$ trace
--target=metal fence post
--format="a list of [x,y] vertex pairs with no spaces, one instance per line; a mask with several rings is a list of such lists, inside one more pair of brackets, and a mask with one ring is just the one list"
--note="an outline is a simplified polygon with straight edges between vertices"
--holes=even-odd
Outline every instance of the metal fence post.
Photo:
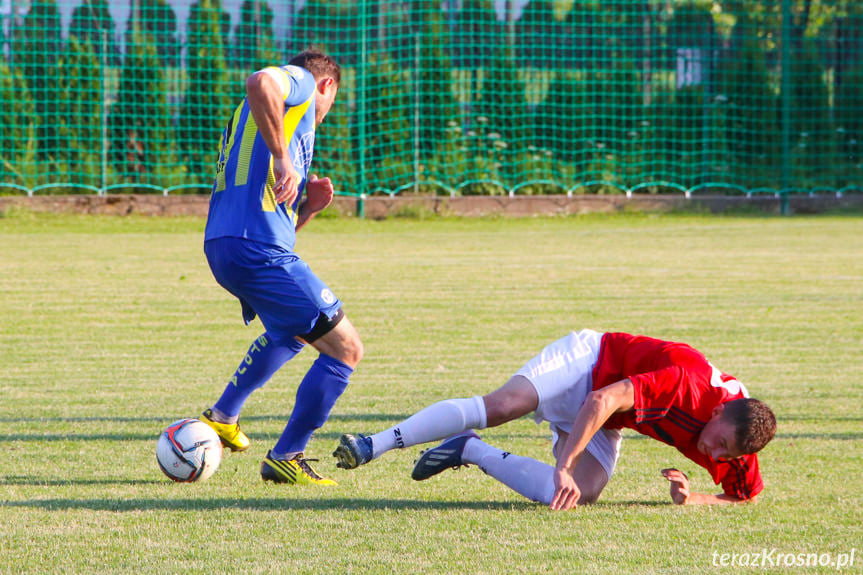
[[414,56],[413,79],[412,85],[413,93],[413,161],[414,193],[419,193],[420,167],[420,154],[419,150],[420,142],[420,97],[422,66],[421,56],[422,46],[421,48],[425,5],[421,3],[419,13],[419,22],[415,23],[418,27],[415,33],[414,46]]
[[107,31],[103,28],[101,32],[100,80],[101,102],[101,145],[100,180],[100,189],[98,195],[102,196],[106,195],[107,175],[108,145],[107,114],[108,113],[106,84],[107,78],[106,70],[107,48]]
[[781,36],[782,40],[781,57],[781,155],[780,210],[782,215],[790,215],[789,196],[789,189],[791,188],[790,157],[791,102],[792,79],[791,74],[791,0],[782,0],[782,25]]
[[365,172],[366,160],[366,102],[367,45],[368,27],[368,0],[360,0],[360,9],[361,45],[360,62],[356,73],[357,93],[357,107],[359,147],[359,170],[358,185],[360,197],[357,211],[360,218],[364,217],[364,199],[366,192],[366,176]]

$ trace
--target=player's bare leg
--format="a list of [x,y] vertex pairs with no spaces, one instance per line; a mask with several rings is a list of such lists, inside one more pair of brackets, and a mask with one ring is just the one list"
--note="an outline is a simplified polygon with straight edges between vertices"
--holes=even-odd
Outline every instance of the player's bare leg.
[[267,455],[262,464],[261,475],[266,480],[283,483],[302,484],[333,485],[334,481],[322,477],[311,468],[305,455],[304,450],[313,432],[325,423],[334,405],[348,384],[348,379],[363,355],[363,346],[355,327],[344,315],[330,330],[308,343],[321,353],[301,383],[297,391],[295,406],[287,426],[274,447]]
[[[425,480],[447,469],[475,464],[483,471],[525,497],[539,503],[550,504],[555,492],[553,475],[554,467],[541,461],[512,454],[485,443],[473,431],[467,431],[449,438],[437,446],[422,453],[412,472],[412,479]],[[573,476],[581,492],[579,505],[595,503],[608,481],[606,470],[591,453],[585,451],[576,465]],[[566,437],[564,432],[556,445],[562,446],[565,442]]]
[[495,427],[519,418],[537,409],[539,398],[534,386],[525,376],[515,375],[502,386],[496,390],[484,396],[483,400],[486,410],[487,427]]
[[516,376],[487,396],[444,400],[427,407],[391,428],[367,437],[361,434],[345,434],[340,438],[340,442],[333,454],[338,460],[337,466],[350,470],[366,463],[392,449],[409,447],[415,445],[439,440],[470,429],[480,429],[497,426],[522,416],[536,409],[538,401],[536,390],[528,380],[521,376]]
[[344,316],[340,322],[330,331],[309,344],[322,354],[335,358],[354,369],[362,359],[364,352],[363,344],[357,331],[347,316]]
[[[573,476],[581,493],[578,503],[580,505],[595,503],[603,491],[609,480],[608,474],[600,462],[590,452],[584,451],[578,461]],[[557,460],[567,440],[568,433],[558,430],[558,438],[553,449],[553,454]]]

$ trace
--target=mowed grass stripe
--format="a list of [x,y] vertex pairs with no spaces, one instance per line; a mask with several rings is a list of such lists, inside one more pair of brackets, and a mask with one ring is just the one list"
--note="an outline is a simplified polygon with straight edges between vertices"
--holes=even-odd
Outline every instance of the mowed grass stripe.
[[[315,355],[306,350],[249,400],[242,417],[253,444],[248,453],[227,455],[215,477],[200,485],[178,485],[163,478],[155,463],[155,442],[162,427],[181,417],[195,416],[214,400],[261,326],[243,327],[238,305],[212,280],[201,249],[203,220],[50,216],[18,212],[0,219],[0,347],[4,361],[0,407],[0,571],[21,573],[72,572],[272,573],[300,570],[329,573],[714,572],[713,552],[848,552],[861,542],[861,421],[863,353],[863,219],[843,217],[780,218],[629,215],[526,219],[366,221],[322,218],[300,232],[297,250],[341,298],[366,343],[366,356],[330,419],[308,446],[320,472],[340,482],[333,490],[265,485],[258,475],[261,460],[284,426],[298,384]],[[628,331],[688,341],[776,408],[780,433],[761,458],[767,488],[758,504],[731,508],[672,507],[659,469],[673,465],[691,474],[695,490],[715,492],[709,476],[668,447],[627,432],[620,464],[599,505],[562,515],[526,501],[472,467],[417,483],[408,477],[419,447],[392,453],[353,472],[337,470],[329,456],[340,433],[376,431],[441,398],[482,394],[496,387],[547,343],[578,327]],[[548,430],[526,418],[482,433],[491,443],[514,452],[551,462]]]

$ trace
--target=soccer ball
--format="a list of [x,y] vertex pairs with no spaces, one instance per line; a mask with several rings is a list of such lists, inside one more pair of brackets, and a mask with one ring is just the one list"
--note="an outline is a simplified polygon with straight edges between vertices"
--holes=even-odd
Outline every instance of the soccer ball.
[[182,419],[171,424],[161,433],[157,446],[156,455],[160,469],[171,479],[178,482],[190,482],[206,480],[216,472],[222,459],[222,444],[216,432],[208,425],[197,419]]

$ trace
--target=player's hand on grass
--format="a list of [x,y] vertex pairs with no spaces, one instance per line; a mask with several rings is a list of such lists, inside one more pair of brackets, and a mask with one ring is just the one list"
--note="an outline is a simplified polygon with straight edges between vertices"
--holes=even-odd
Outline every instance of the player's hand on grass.
[[306,183],[305,191],[306,193],[305,210],[314,213],[319,212],[328,206],[332,201],[334,193],[334,187],[329,177],[319,178],[313,173]]
[[667,468],[661,470],[662,475],[670,482],[670,494],[674,503],[679,505],[686,504],[690,496],[689,483],[688,477],[680,471],[674,468]]
[[301,178],[295,169],[289,157],[279,158],[273,157],[273,169],[275,181],[273,188],[274,195],[277,203],[286,203],[290,206],[297,197]]
[[565,470],[555,468],[553,477],[554,477],[555,492],[550,505],[551,510],[566,510],[576,508],[580,495],[580,491],[571,473]]

